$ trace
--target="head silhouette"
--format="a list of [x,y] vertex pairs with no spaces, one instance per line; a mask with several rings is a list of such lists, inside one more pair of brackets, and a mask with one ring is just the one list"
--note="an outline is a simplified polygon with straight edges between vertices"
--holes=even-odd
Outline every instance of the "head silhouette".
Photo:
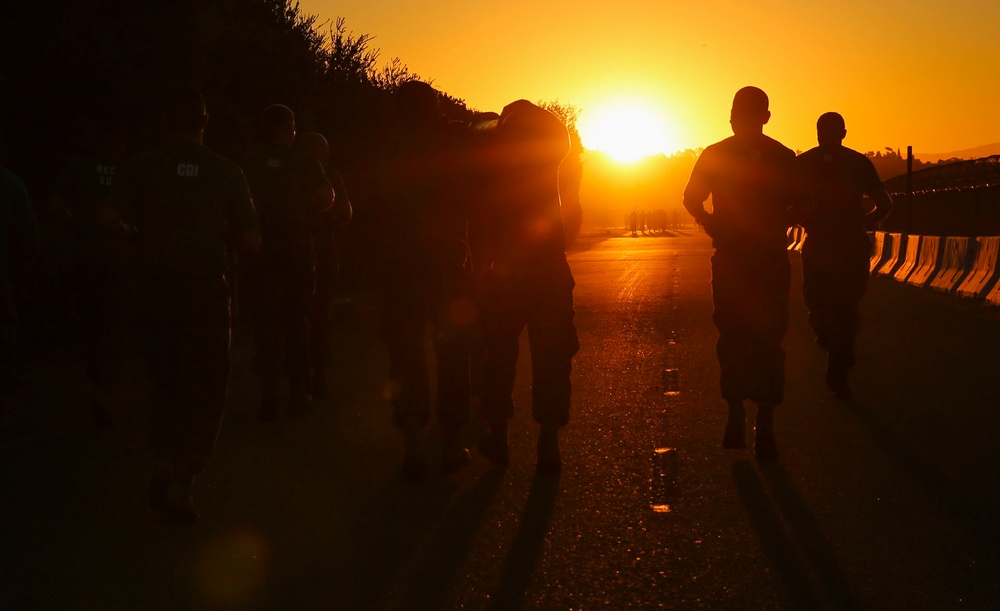
[[735,94],[731,111],[730,121],[734,134],[739,135],[761,133],[763,126],[770,120],[769,99],[765,92],[758,88],[749,86],[741,89]]
[[441,117],[438,94],[429,83],[414,80],[405,82],[399,85],[394,94],[398,113],[403,122],[408,125],[426,124],[438,121]]
[[296,148],[311,155],[319,161],[321,165],[325,167],[329,161],[329,144],[325,137],[319,132],[307,132],[299,135],[295,142]]
[[291,146],[295,138],[296,129],[294,112],[288,107],[281,104],[275,104],[266,108],[261,115],[261,135],[265,143],[269,145]]
[[167,133],[172,135],[188,133],[199,133],[206,127],[208,118],[203,97],[197,90],[189,87],[181,87],[172,90],[163,98],[161,116],[162,124]]
[[827,112],[820,116],[817,122],[817,138],[818,142],[821,147],[836,146],[841,144],[847,133],[844,118],[839,114],[835,112]]

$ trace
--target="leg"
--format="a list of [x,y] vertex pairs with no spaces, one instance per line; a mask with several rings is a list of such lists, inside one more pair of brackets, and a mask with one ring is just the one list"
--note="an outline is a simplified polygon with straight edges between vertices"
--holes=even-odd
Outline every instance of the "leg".
[[309,392],[310,363],[309,358],[309,309],[314,290],[314,276],[311,260],[288,262],[284,279],[284,301],[282,305],[282,326],[285,348],[285,367],[289,381],[289,415],[300,415],[311,406],[312,402]]
[[514,413],[513,393],[519,349],[519,336],[526,323],[513,295],[496,293],[492,297],[484,319],[486,349],[481,404],[481,413],[490,425],[489,434],[479,442],[479,452],[488,458],[494,465],[505,466],[509,464],[507,425]]
[[541,473],[558,473],[561,469],[561,459],[557,438],[559,429],[568,424],[571,404],[571,359],[579,350],[578,336],[573,321],[575,315],[572,294],[574,283],[567,266],[563,262],[546,282],[527,288],[526,299],[531,298],[532,310],[529,315],[528,330],[532,356],[532,409],[534,420],[541,425],[538,442],[537,470]]

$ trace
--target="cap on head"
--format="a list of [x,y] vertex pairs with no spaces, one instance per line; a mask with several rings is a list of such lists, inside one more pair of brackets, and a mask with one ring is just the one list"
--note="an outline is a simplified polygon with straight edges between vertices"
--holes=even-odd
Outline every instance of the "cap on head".
[[167,93],[162,102],[162,116],[166,130],[170,133],[177,133],[197,131],[204,128],[207,115],[203,97],[196,89],[189,87],[178,87]]

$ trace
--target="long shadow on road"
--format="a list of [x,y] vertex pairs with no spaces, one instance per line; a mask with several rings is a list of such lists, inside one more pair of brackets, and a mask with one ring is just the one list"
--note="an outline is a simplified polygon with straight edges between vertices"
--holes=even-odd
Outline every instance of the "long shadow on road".
[[518,530],[510,549],[490,608],[497,611],[526,608],[527,603],[525,594],[542,550],[543,543],[548,532],[559,487],[559,475],[536,475],[521,515]]
[[[760,476],[749,461],[741,460],[733,464],[732,473],[736,489],[746,507],[749,519],[786,590],[789,608],[800,609],[826,608],[847,609],[860,609],[864,606],[853,594],[847,577],[841,568],[825,534],[781,464],[762,465]],[[821,593],[814,583],[813,572],[818,577]]]

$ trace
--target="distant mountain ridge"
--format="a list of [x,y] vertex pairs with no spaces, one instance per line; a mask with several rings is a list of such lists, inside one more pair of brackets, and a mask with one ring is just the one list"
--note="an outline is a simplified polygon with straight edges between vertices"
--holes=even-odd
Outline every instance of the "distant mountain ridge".
[[924,162],[935,163],[940,160],[957,159],[974,159],[996,155],[1000,155],[1000,142],[999,142],[968,149],[945,153],[915,153],[914,157]]

